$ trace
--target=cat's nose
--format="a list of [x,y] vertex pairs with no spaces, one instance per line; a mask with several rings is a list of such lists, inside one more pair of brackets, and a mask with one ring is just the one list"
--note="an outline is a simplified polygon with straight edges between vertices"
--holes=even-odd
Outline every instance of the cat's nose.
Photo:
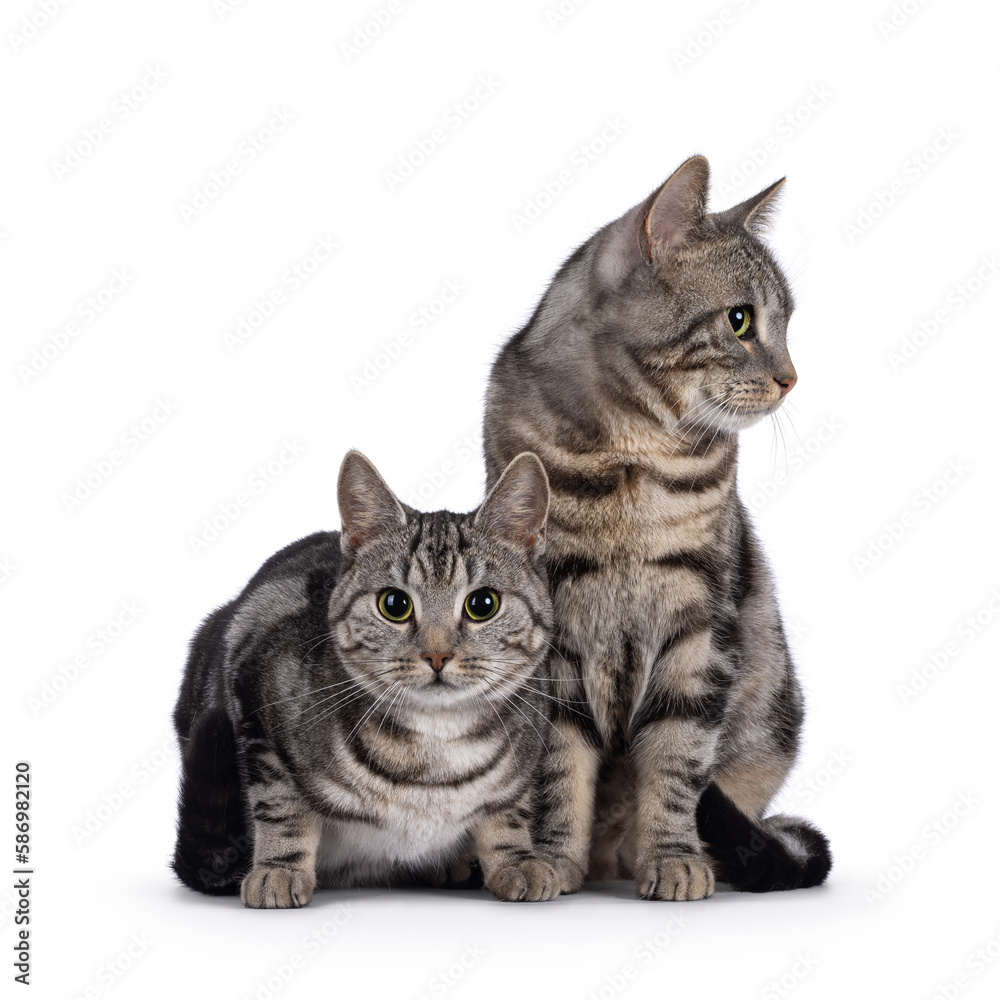
[[793,388],[797,381],[796,375],[784,375],[786,376],[776,377],[775,380],[778,384],[780,388],[780,394],[782,397],[788,393]]
[[454,657],[452,653],[445,653],[438,652],[434,653],[426,653],[422,654],[423,659],[428,662],[431,667],[434,671],[439,673],[447,662]]

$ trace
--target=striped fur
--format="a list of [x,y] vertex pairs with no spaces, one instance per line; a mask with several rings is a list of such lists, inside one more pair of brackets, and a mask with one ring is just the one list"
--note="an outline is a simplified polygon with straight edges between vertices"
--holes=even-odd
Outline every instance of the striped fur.
[[[796,757],[803,707],[767,565],[736,488],[737,432],[776,410],[796,377],[784,341],[793,302],[785,277],[758,236],[779,184],[725,213],[706,214],[708,163],[694,156],[649,198],[581,246],[560,269],[528,324],[504,346],[492,370],[484,424],[488,482],[494,482],[511,456],[530,448],[543,460],[552,489],[546,557],[557,619],[551,679],[558,695],[550,751],[542,763],[538,842],[556,861],[564,891],[574,891],[585,878],[633,877],[640,897],[693,900],[711,894],[716,873],[742,890],[822,883],[831,862],[822,835],[800,822],[762,819]],[[737,339],[727,311],[747,304],[754,310],[751,334]],[[745,872],[736,859],[752,856]],[[756,852],[739,840],[761,842]]]
[[[174,717],[184,760],[174,871],[185,884],[204,893],[239,893],[250,907],[297,907],[309,902],[315,887],[475,882],[476,858],[487,887],[502,899],[546,899],[559,893],[554,868],[535,856],[531,842],[531,777],[540,755],[546,718],[546,649],[551,630],[551,602],[541,560],[548,491],[543,468],[534,456],[518,456],[476,513],[419,513],[400,504],[364,457],[351,452],[340,474],[341,532],[321,532],[292,544],[268,560],[235,601],[211,615],[195,638]],[[393,586],[409,593],[415,611],[406,622],[394,623],[378,612],[378,594]],[[489,586],[500,595],[495,617],[478,623],[462,612],[468,593]]]

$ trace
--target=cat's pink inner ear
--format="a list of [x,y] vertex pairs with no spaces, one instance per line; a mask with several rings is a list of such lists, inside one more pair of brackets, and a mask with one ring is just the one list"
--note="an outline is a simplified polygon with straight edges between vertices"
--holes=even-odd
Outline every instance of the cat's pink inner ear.
[[390,528],[403,526],[406,522],[405,514],[399,502],[370,461],[358,451],[351,451],[344,458],[338,480],[338,500],[341,517],[343,537],[352,548],[360,547]]
[[474,523],[476,527],[514,542],[528,551],[541,551],[549,500],[549,484],[543,465],[534,453],[524,452],[515,457],[507,467],[476,513]]
[[694,230],[704,217],[708,197],[709,169],[708,160],[703,156],[697,155],[689,158],[672,174],[660,189],[645,219],[644,228],[648,244],[650,259],[663,258],[688,243]]

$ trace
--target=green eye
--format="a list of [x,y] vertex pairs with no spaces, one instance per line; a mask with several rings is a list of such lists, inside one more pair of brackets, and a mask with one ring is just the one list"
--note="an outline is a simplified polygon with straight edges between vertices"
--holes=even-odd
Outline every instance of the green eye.
[[734,332],[737,337],[742,337],[749,331],[753,316],[752,309],[749,305],[743,305],[741,306],[733,307],[729,309],[727,315]]
[[412,615],[413,609],[411,598],[403,590],[391,588],[383,591],[380,595],[378,601],[378,609],[385,618],[393,622],[404,622]]
[[481,588],[469,594],[465,601],[464,609],[469,618],[477,622],[486,620],[493,617],[499,609],[500,601],[498,594],[493,590],[486,588]]

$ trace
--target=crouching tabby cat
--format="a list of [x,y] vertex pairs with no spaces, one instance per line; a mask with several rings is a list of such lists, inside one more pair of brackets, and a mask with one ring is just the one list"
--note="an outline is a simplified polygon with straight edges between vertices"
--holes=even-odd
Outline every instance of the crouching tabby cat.
[[711,895],[716,875],[741,890],[760,891],[816,885],[825,880],[831,861],[825,837],[801,819],[763,815],[796,758],[803,708],[767,565],[736,487],[737,432],[776,410],[797,379],[784,340],[793,301],[785,278],[759,237],[780,182],[728,211],[707,214],[708,164],[693,156],[647,199],[580,246],[559,271],[528,324],[505,345],[493,368],[484,422],[488,483],[496,482],[510,457],[530,449],[542,458],[552,489],[546,559],[554,599],[556,634],[550,668],[557,695],[551,753],[544,757],[537,842],[555,861],[565,891],[574,891],[585,878],[631,877],[644,898],[687,900]]
[[174,718],[182,750],[182,782],[174,870],[183,883],[206,894],[240,894],[247,907],[299,907],[309,902],[315,887],[389,885],[470,877],[477,856],[486,886],[502,900],[542,900],[560,892],[554,869],[533,854],[530,832],[530,779],[541,750],[551,604],[541,560],[549,488],[541,463],[530,453],[514,458],[478,510],[470,514],[420,513],[400,503],[365,457],[351,451],[341,467],[338,490],[343,531],[312,534],[268,559],[237,599],[209,616],[194,639]]

